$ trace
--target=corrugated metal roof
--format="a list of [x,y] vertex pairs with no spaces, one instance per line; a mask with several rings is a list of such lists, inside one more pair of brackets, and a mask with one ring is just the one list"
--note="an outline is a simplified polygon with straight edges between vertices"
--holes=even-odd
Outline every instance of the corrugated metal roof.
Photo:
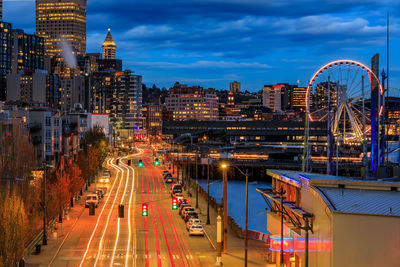
[[385,215],[400,216],[400,192],[375,190],[367,190],[347,189],[323,187],[317,187],[334,206],[337,212],[356,213],[378,215]]

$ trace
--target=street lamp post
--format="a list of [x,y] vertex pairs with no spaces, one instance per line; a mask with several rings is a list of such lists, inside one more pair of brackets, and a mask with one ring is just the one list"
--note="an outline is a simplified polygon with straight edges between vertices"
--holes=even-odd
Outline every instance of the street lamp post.
[[209,185],[210,175],[210,158],[208,157],[207,174],[207,197],[208,195],[207,200],[207,220],[206,224],[209,225],[210,223],[210,217],[209,213],[210,199]]
[[221,166],[223,170],[223,202],[224,208],[223,206],[224,212],[224,223],[223,228],[224,226],[223,237],[224,240],[223,245],[223,249],[224,253],[227,253],[227,235],[228,229],[227,231],[228,221],[227,223],[228,218],[228,214],[227,195],[227,164],[222,164]]
[[196,179],[196,209],[198,209],[198,154],[196,149],[195,158],[196,156],[195,160],[196,168],[195,167],[196,175],[196,177],[195,175]]
[[[247,168],[245,174],[241,169],[234,165],[229,165],[237,169],[241,174],[245,176],[246,180],[245,199],[245,252],[244,254],[245,262],[244,266],[247,267],[248,257],[248,184],[249,172]],[[225,177],[227,177],[226,174],[227,165],[226,164],[222,164],[221,166],[225,171]],[[226,199],[225,196],[225,178],[224,181],[224,200]],[[225,238],[224,240],[224,250],[225,248]]]
[[246,190],[245,207],[245,267],[247,267],[248,253],[248,182],[249,172],[247,168],[246,170],[246,175],[245,173],[246,179]]
[[42,243],[43,245],[47,245],[47,230],[46,228],[47,224],[46,220],[47,214],[46,195],[47,177],[46,169],[47,169],[46,163],[44,163],[44,167],[43,186],[43,207],[44,211],[43,218],[43,238]]

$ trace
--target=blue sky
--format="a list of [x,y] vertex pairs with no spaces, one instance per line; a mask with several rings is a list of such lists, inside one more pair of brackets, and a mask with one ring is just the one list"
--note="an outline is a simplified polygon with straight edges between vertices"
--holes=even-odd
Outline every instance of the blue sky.
[[[124,68],[128,68],[143,76],[143,80],[148,86],[154,83],[162,87],[171,87],[175,81],[220,89],[227,89],[230,82],[236,80],[242,82],[242,88],[251,91],[260,90],[264,84],[287,82],[294,84],[298,81],[304,86],[318,68],[330,61],[343,58],[354,59],[370,66],[370,58],[377,52],[381,57],[381,69],[386,66],[386,13],[390,11],[391,21],[391,29],[390,86],[400,88],[400,0],[273,0],[88,0],[87,17],[87,52],[100,52],[102,43],[107,33],[107,28],[111,28],[114,39],[118,46],[117,57],[123,60]],[[11,22],[15,28],[21,28],[30,33],[35,31],[35,1],[3,0],[3,21]]]

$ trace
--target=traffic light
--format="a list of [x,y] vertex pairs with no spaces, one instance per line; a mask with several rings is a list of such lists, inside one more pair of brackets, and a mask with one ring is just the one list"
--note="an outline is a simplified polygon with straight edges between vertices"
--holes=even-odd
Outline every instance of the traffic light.
[[143,203],[142,206],[142,216],[148,216],[148,204],[147,203]]
[[172,198],[172,210],[177,210],[178,208],[177,198]]
[[143,167],[143,163],[142,160],[139,160],[138,165],[138,167]]
[[158,159],[156,158],[154,162],[155,167],[156,166],[160,166],[158,165],[160,164]]
[[132,160],[128,159],[127,165],[131,166],[131,161]]

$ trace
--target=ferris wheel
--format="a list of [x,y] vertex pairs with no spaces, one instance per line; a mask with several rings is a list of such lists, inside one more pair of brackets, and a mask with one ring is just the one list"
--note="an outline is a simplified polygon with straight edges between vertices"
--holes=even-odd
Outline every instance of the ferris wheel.
[[331,131],[336,138],[341,142],[357,142],[361,143],[363,140],[363,134],[370,131],[371,88],[379,87],[381,95],[383,90],[378,78],[369,67],[359,62],[351,60],[338,60],[329,63],[322,67],[313,75],[307,88],[306,107],[309,121],[329,121]]
[[377,88],[377,96],[373,101],[379,101],[380,97],[383,93],[383,88],[374,72],[367,66],[359,62],[352,60],[336,60],[321,67],[311,78],[307,88],[306,99],[306,134],[305,153],[308,161],[309,154],[308,145],[309,129],[310,122],[317,121],[326,122],[328,127],[327,140],[327,145],[334,140],[337,147],[340,144],[347,144],[356,145],[365,142],[371,131],[371,92],[373,88]]

